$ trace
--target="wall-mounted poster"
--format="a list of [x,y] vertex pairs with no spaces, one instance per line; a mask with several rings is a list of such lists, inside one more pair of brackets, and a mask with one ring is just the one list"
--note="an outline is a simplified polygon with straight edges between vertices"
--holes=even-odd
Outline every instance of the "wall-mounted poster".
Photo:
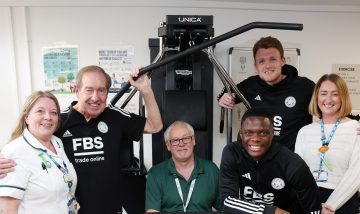
[[129,45],[125,46],[104,47],[99,49],[98,54],[99,66],[103,68],[110,76],[112,80],[112,84],[109,92],[114,93],[118,92],[123,84],[127,82],[129,72],[133,69],[134,47]]
[[[102,47],[98,49],[98,65],[104,69],[110,76],[112,81],[111,87],[109,91],[108,102],[119,92],[121,87],[128,82],[128,75],[133,68],[134,51],[134,47],[130,45],[122,45],[120,46],[112,46]],[[130,101],[124,109],[130,112],[138,114],[139,106],[139,97],[138,92]],[[131,87],[122,97],[115,105],[120,107],[129,94]]]
[[332,73],[335,73],[342,77],[345,80],[347,84],[351,100],[353,110],[359,113],[360,109],[360,64],[333,64],[332,67]]
[[55,46],[42,47],[44,71],[46,76],[45,81],[45,85],[46,89],[51,91],[56,94],[63,93],[72,93],[75,85],[74,82],[78,69],[78,45],[53,45]]

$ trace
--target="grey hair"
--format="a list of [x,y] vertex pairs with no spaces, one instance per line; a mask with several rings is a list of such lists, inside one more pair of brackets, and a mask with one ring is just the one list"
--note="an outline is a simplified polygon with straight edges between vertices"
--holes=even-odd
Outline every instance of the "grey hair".
[[167,143],[170,137],[170,133],[173,128],[178,125],[183,125],[187,128],[191,135],[194,135],[194,130],[192,126],[188,123],[184,121],[176,121],[174,122],[170,125],[169,126],[164,133],[164,139],[166,143]]

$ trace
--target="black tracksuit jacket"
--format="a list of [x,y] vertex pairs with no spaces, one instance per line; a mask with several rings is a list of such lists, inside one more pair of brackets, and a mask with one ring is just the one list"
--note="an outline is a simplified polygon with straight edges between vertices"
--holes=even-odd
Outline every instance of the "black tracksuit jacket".
[[276,206],[293,214],[320,214],[321,204],[317,186],[309,169],[305,162],[296,154],[277,143],[273,143],[269,150],[260,161],[253,160],[243,148],[240,142],[235,142],[226,146],[223,151],[220,169],[220,186],[221,198],[223,202],[223,210],[228,213],[242,213],[246,214],[255,213],[273,214]]
[[[259,107],[268,109],[274,114],[274,128],[275,132],[274,141],[280,142],[280,143],[288,148],[292,151],[294,151],[295,142],[299,129],[312,122],[312,117],[308,112],[308,108],[315,83],[307,78],[298,76],[298,72],[295,67],[285,64],[282,68],[282,74],[287,76],[286,78],[272,86],[261,80],[258,75],[252,76],[241,82],[237,86],[239,90],[250,104],[253,107]],[[218,100],[226,91],[224,88],[222,92],[218,96]],[[239,103],[240,99],[236,98],[235,102]]]

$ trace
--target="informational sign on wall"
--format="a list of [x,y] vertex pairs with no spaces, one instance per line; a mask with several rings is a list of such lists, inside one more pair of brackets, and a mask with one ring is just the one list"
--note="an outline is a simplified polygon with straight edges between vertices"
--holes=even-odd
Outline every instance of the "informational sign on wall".
[[78,45],[60,44],[56,44],[49,46],[42,48],[42,54],[45,77],[45,89],[52,92],[57,98],[59,102],[61,110],[69,106],[72,101],[76,100],[75,92],[75,78],[77,74],[78,70],[79,58],[79,51]]
[[129,72],[133,69],[133,65],[134,49],[131,45],[127,46],[123,46],[103,47],[98,50],[98,54],[99,66],[103,68],[110,76],[112,80],[112,84],[110,89],[110,93],[114,93],[118,92],[122,85],[127,82]]
[[355,111],[360,111],[360,64],[333,64],[332,67],[332,73],[335,73],[342,77],[346,82],[348,87],[353,109]]
[[59,93],[72,93],[75,85],[74,82],[78,69],[78,45],[53,45],[55,46],[42,47],[43,56],[43,60],[44,70],[46,78],[45,81],[45,85],[46,89],[51,91],[56,94]]
[[[105,46],[98,49],[98,65],[101,67],[110,75],[112,83],[109,91],[109,95],[108,99],[109,101],[119,92],[121,87],[128,82],[128,76],[129,72],[133,69],[134,47],[131,45],[122,45],[120,46]],[[130,112],[138,114],[139,106],[139,97],[138,92],[130,101],[124,109]],[[115,104],[120,107],[129,94],[131,90],[130,88],[124,96]]]

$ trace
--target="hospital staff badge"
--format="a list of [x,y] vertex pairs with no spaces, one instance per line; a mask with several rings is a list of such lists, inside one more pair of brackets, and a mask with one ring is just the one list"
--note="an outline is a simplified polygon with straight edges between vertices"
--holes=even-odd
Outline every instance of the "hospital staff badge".
[[271,185],[274,189],[279,190],[284,188],[285,184],[284,180],[280,178],[274,178],[271,183]]
[[99,131],[103,133],[107,133],[108,131],[108,127],[106,123],[102,121],[99,122],[97,127]]
[[285,101],[285,105],[289,108],[290,108],[294,107],[296,103],[296,99],[292,96],[290,96],[286,98]]

